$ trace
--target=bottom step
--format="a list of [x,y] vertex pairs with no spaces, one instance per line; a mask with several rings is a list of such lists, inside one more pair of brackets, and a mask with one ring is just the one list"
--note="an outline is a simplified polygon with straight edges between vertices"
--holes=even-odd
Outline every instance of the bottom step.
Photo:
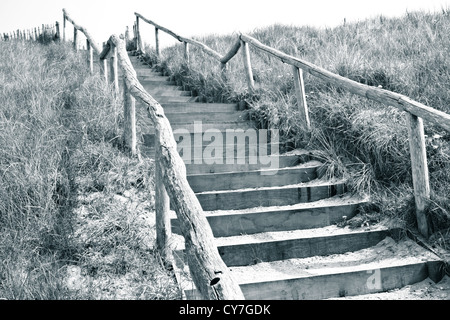
[[[441,261],[437,256],[424,249],[409,239],[397,242],[388,236],[375,246],[357,251],[327,256],[318,256],[261,263],[250,266],[230,268],[232,276],[240,285],[246,299],[253,300],[264,300],[268,299],[279,300],[318,299],[359,295],[386,291],[419,282],[427,278],[439,279],[438,272]],[[185,279],[183,285],[187,299],[199,299],[198,291],[193,288],[193,283]]]

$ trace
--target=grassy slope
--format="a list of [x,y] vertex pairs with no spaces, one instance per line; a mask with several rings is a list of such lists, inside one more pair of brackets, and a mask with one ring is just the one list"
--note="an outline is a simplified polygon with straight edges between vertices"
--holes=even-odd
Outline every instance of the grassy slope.
[[0,42],[0,298],[13,299],[99,299],[107,298],[152,299],[170,299],[178,296],[178,290],[172,279],[161,266],[154,248],[153,205],[151,198],[152,181],[149,174],[154,164],[150,161],[140,162],[125,155],[121,150],[121,101],[113,97],[112,91],[97,77],[88,76],[83,56],[74,54],[69,46],[52,44],[46,46],[30,43]]
[[[316,149],[329,165],[328,174],[348,176],[355,191],[370,193],[375,203],[362,211],[383,213],[402,220],[409,227],[414,227],[415,221],[414,217],[408,141],[404,115],[395,109],[346,93],[310,75],[304,77],[313,128],[312,136],[307,140],[301,129],[296,111],[293,79],[290,67],[251,48],[252,64],[257,91],[252,96],[247,92],[241,54],[237,55],[230,63],[230,71],[227,82],[220,78],[219,64],[191,46],[190,67],[184,65],[182,44],[165,49],[158,63],[150,46],[147,57],[149,64],[156,65],[164,72],[200,96],[201,100],[211,102],[247,100],[249,107],[249,112],[261,127],[276,127],[280,129],[283,139],[292,146]],[[390,19],[381,17],[328,29],[277,25],[253,31],[250,35],[267,45],[315,64],[333,72],[360,82],[398,92],[437,109],[450,113],[450,37],[450,10],[444,10],[440,13],[432,14],[417,12],[407,14],[403,17]],[[450,134],[425,123],[427,138],[427,152],[433,193],[429,211],[434,231],[450,228]],[[220,53],[226,53],[235,40],[236,35],[218,36],[212,35],[197,39]]]

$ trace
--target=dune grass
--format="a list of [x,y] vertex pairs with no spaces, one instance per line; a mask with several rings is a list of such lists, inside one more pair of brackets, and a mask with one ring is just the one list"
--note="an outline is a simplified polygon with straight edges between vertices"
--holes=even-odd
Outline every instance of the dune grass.
[[[306,135],[300,124],[300,118],[297,111],[291,67],[249,46],[256,89],[251,95],[248,91],[240,52],[229,63],[229,72],[226,80],[220,76],[220,64],[194,47],[190,46],[190,65],[185,64],[182,44],[164,49],[160,59],[156,58],[152,46],[147,46],[146,61],[201,98],[202,102],[238,102],[244,100],[248,103],[248,112],[261,128],[273,127],[280,129],[282,141],[289,147],[314,149],[328,166],[327,174],[347,177],[354,191],[371,195],[373,202],[368,208],[362,208],[363,213],[374,211],[402,221],[407,228],[415,228],[414,208],[408,139],[405,115],[396,109],[350,94],[308,74],[305,75],[305,86],[312,125],[312,135]],[[376,86],[406,95],[413,99],[439,110],[450,113],[450,37],[450,9],[443,9],[439,13],[410,12],[399,18],[387,18],[382,16],[333,28],[296,27],[279,24],[255,30],[249,34],[265,44],[286,53],[308,61],[335,73],[367,85]],[[444,230],[450,227],[450,133],[425,122],[428,158],[432,192],[429,214],[434,231]],[[227,53],[238,35],[219,36],[211,35],[196,39],[222,54]],[[445,246],[450,247],[448,238]]]
[[88,74],[84,55],[74,53],[70,45],[50,43],[46,46],[38,43],[12,41],[0,43],[0,299],[113,299],[117,298],[140,299],[174,299],[179,293],[172,277],[162,266],[154,247],[154,231],[151,171],[153,167],[152,161],[139,161],[122,152],[121,125],[122,120],[121,97],[116,98],[109,87],[99,77]]

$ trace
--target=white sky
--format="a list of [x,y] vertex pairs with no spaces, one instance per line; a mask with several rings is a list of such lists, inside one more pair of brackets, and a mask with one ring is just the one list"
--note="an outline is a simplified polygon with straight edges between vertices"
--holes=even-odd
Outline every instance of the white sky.
[[[131,30],[135,19],[134,12],[138,12],[149,19],[185,37],[199,36],[213,33],[228,34],[238,31],[247,32],[257,28],[277,23],[282,23],[295,25],[330,26],[340,25],[346,17],[347,22],[364,19],[382,14],[388,17],[405,15],[406,11],[424,10],[429,11],[439,11],[443,8],[450,9],[450,0],[305,0],[135,0],[110,1],[93,0],[0,0],[0,33],[21,29],[32,28],[57,21],[62,25],[62,8],[66,8],[75,21],[86,28],[99,43],[107,40],[110,35],[124,33],[127,25]],[[142,33],[144,42],[153,43],[154,28],[142,22],[143,28]],[[163,45],[171,44],[170,37],[164,34],[161,39]],[[73,33],[70,25],[66,33],[71,37]]]

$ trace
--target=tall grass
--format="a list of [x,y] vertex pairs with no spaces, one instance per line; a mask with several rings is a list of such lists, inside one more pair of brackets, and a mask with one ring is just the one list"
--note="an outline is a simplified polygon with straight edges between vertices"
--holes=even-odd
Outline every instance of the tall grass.
[[[182,45],[177,45],[163,50],[161,59],[157,60],[149,47],[148,62],[199,95],[204,102],[221,101],[235,102],[246,100],[249,106],[248,112],[260,127],[276,127],[280,129],[282,138],[289,146],[314,149],[329,166],[328,174],[346,176],[355,192],[371,194],[374,203],[369,209],[400,218],[410,227],[414,227],[414,212],[408,138],[404,115],[396,109],[345,92],[309,74],[305,75],[305,85],[313,130],[310,137],[303,132],[296,106],[293,77],[289,66],[282,63],[266,54],[250,48],[256,91],[252,94],[248,93],[240,52],[229,64],[230,71],[226,80],[220,77],[219,63],[191,46],[190,65],[185,66]],[[313,63],[330,71],[367,85],[376,86],[406,95],[431,107],[450,113],[450,37],[450,9],[444,9],[438,13],[410,12],[399,18],[386,18],[382,16],[333,28],[296,27],[279,24],[253,31],[249,34],[267,45],[289,54]],[[432,190],[432,200],[430,204],[430,217],[435,230],[450,227],[450,133],[425,122],[428,156]],[[236,39],[236,35],[218,36],[212,35],[197,39],[219,52],[226,53]]]
[[[116,98],[108,85],[97,76],[89,76],[84,55],[75,54],[69,45],[51,43],[47,45],[27,42],[0,42],[0,298],[13,299],[100,299],[121,297],[120,289],[111,279],[127,284],[127,299],[162,299],[177,296],[178,292],[172,278],[159,263],[157,253],[153,247],[154,226],[148,220],[153,209],[151,201],[152,179],[150,173],[154,163],[130,158],[122,152],[121,130],[122,114],[120,97]],[[138,203],[145,203],[144,209],[138,210],[124,202],[126,192]],[[77,277],[73,278],[73,270],[77,271]]]

